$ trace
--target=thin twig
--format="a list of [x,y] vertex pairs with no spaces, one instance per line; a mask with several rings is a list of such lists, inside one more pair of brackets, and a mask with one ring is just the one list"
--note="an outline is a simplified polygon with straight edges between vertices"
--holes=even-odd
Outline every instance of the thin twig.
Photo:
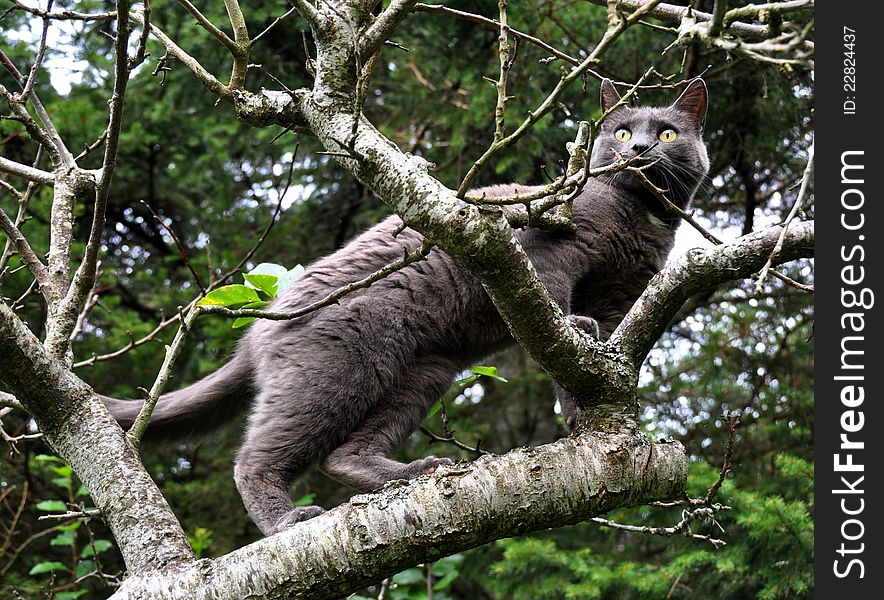
[[206,17],[188,0],[176,0],[187,12],[191,14],[200,26],[204,28],[209,33],[232,53],[238,51],[237,43],[216,26]]
[[298,10],[297,7],[292,7],[286,12],[282,15],[275,18],[273,22],[269,25],[262,31],[251,40],[253,47],[255,43],[277,25],[281,22],[286,19],[291,15],[299,11]]
[[478,456],[491,454],[489,452],[480,448],[481,440],[477,441],[476,446],[472,447],[458,440],[453,436],[440,436],[422,425],[419,429],[423,433],[430,439],[430,442],[441,442],[451,444],[460,449],[474,454]]
[[[43,26],[40,41],[34,63],[29,72],[27,79],[22,87],[22,91],[19,96],[21,102],[26,103],[35,83],[37,75],[42,65],[46,49],[48,29],[51,20],[44,16],[43,19]],[[47,14],[51,11],[53,0],[47,0]]]
[[156,221],[171,237],[179,252],[179,256],[192,274],[197,285],[203,295],[208,294],[207,289],[193,265],[185,248],[175,233],[163,220],[146,201],[142,200],[139,202],[146,207]]
[[150,33],[150,18],[151,8],[149,0],[142,0],[142,11],[143,19],[142,30],[139,39],[138,45],[135,56],[128,60],[128,70],[132,70],[142,63],[143,63],[147,55],[146,49]]
[[763,288],[764,281],[774,262],[782,249],[783,243],[790,224],[795,218],[802,207],[804,199],[806,194],[811,173],[813,169],[814,157],[814,147],[812,144],[808,153],[808,159],[803,173],[798,195],[786,219],[783,224],[783,228],[775,246],[771,253],[770,257],[760,272],[755,285],[755,292],[760,293]]
[[149,424],[151,415],[171,375],[171,369],[183,349],[185,337],[189,332],[193,322],[200,313],[199,306],[194,306],[183,318],[171,344],[167,346],[164,358],[159,371],[137,416],[127,433],[127,437],[132,445],[137,449],[144,434]]
[[18,0],[9,0],[15,8],[22,10],[35,16],[51,20],[92,21],[107,21],[116,19],[116,11],[97,13],[83,13],[74,11],[66,10],[55,12],[48,12],[36,7],[31,7],[24,4]]
[[740,415],[725,413],[724,417],[728,435],[722,466],[719,473],[719,476],[715,483],[708,489],[702,501],[708,506],[712,506],[712,500],[717,494],[721,486],[727,477],[732,467],[732,459],[736,433],[736,428],[740,422]]
[[695,539],[709,542],[716,548],[725,546],[726,542],[721,539],[707,535],[694,533],[690,528],[691,522],[698,519],[715,518],[714,512],[709,507],[700,507],[692,509],[687,509],[682,512],[682,518],[675,526],[667,527],[638,526],[618,523],[604,518],[594,517],[592,521],[608,527],[631,532],[665,536],[673,536],[679,534]]

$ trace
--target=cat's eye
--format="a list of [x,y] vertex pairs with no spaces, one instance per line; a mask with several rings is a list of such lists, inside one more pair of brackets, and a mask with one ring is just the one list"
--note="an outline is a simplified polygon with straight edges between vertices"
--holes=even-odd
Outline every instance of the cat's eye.
[[628,129],[622,128],[615,132],[614,136],[618,141],[623,142],[628,141],[631,137],[631,133]]
[[658,137],[662,142],[666,143],[674,141],[677,137],[677,133],[672,129],[665,129],[659,133]]

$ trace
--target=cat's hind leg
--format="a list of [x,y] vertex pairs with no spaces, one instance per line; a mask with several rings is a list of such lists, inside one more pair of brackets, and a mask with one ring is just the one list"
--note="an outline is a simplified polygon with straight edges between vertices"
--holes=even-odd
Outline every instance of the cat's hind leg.
[[450,459],[431,456],[406,463],[402,463],[388,458],[389,453],[417,429],[432,405],[450,386],[455,368],[437,361],[427,360],[403,370],[390,393],[377,404],[372,411],[346,442],[331,452],[321,465],[321,469],[328,475],[341,482],[362,491],[371,491],[379,488],[389,481],[400,479],[410,479],[419,475],[431,473],[440,465],[453,463]]
[[[320,400],[329,395],[316,386],[301,386],[297,389],[270,388],[262,391],[256,399],[260,407],[253,412],[247,428],[245,440],[237,455],[234,470],[236,485],[251,518],[266,536],[323,513],[319,506],[292,507],[290,485],[312,465],[317,463],[342,441],[342,431],[347,432],[347,416],[336,414],[335,408]],[[358,416],[352,421],[352,428],[358,423]],[[352,407],[350,411],[355,412],[359,407]]]

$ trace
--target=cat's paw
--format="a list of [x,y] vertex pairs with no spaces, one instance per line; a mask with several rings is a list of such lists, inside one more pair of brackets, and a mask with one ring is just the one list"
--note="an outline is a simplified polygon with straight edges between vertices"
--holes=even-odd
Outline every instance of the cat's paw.
[[325,510],[318,506],[312,505],[310,506],[296,507],[278,519],[274,527],[274,532],[279,532],[291,527],[299,523],[323,514]]
[[445,465],[452,465],[455,463],[450,458],[430,456],[423,459],[423,463],[422,474],[430,474],[434,473],[437,467]]
[[600,328],[598,322],[593,318],[583,315],[572,315],[567,316],[566,318],[570,323],[573,326],[588,334],[595,339],[600,339]]

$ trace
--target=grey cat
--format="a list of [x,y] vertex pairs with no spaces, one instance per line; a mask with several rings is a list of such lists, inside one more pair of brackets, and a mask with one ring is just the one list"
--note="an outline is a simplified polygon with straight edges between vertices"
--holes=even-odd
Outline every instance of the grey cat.
[[[159,398],[147,435],[167,439],[216,428],[251,406],[244,442],[237,455],[234,476],[248,513],[266,536],[324,512],[319,506],[292,507],[289,488],[295,479],[314,463],[335,480],[368,492],[391,480],[413,478],[452,461],[431,456],[405,464],[387,458],[391,451],[417,429],[434,402],[447,390],[457,372],[514,341],[478,279],[437,248],[424,259],[326,308],[291,321],[260,320],[252,324],[229,363],[199,382]],[[574,324],[593,334],[606,339],[667,259],[679,222],[631,175],[619,173],[589,180],[573,205],[574,235],[531,228],[515,233],[549,291]],[[654,163],[645,173],[681,207],[686,207],[709,168],[702,136],[708,96],[703,80],[695,79],[671,106],[655,108],[618,107],[603,122],[594,145],[590,166],[598,167],[640,154]],[[402,257],[404,247],[414,251],[423,237],[409,228],[396,235],[403,222],[392,215],[331,255],[313,262],[295,285],[274,302],[273,310],[301,307]],[[114,417],[125,427],[131,425],[141,403],[104,398]],[[621,99],[610,80],[604,80],[601,87],[601,108],[606,111]],[[561,395],[563,413],[570,428],[577,422],[574,399]],[[509,184],[478,190],[493,196],[531,189]]]

